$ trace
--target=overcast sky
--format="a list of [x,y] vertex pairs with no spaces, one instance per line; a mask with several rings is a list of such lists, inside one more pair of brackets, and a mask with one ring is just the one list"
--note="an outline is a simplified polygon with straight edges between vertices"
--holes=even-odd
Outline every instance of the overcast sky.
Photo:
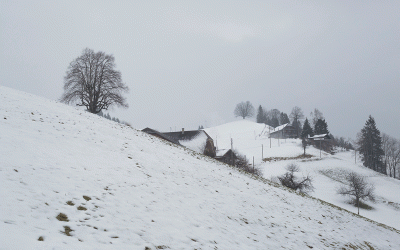
[[130,107],[126,110],[116,108],[110,111],[111,115],[131,123],[133,127],[140,129],[149,127],[163,131],[186,129],[197,129],[199,125],[209,127],[236,120],[233,113],[236,104],[242,101],[250,101],[256,109],[260,105],[267,109],[276,108],[289,115],[294,106],[299,106],[309,118],[314,107],[323,112],[330,130],[335,136],[355,137],[371,114],[374,118],[380,131],[400,139],[400,1],[188,1],[0,1],[0,84],[6,86],[55,100],[59,99],[63,92],[63,78],[70,62],[79,56],[85,47],[115,55],[116,69],[121,72],[123,81],[131,88],[126,97]]

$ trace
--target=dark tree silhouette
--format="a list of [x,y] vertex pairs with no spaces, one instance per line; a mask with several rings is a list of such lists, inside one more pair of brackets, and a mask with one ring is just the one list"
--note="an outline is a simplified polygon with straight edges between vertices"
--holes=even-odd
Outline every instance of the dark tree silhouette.
[[304,117],[303,111],[297,106],[295,106],[292,110],[290,116],[290,117],[292,120],[292,124],[295,128],[297,135],[297,137],[299,137],[301,133],[301,121]]
[[280,123],[281,125],[285,124],[290,123],[290,121],[287,114],[283,112],[280,114]]
[[361,158],[363,165],[375,171],[380,172],[386,174],[386,170],[383,162],[384,152],[382,148],[382,139],[380,135],[380,131],[377,129],[374,118],[373,119],[370,115],[369,118],[366,122],[364,127],[361,131],[357,136],[357,149],[360,153]]
[[252,105],[249,101],[245,102],[238,103],[234,111],[234,115],[237,117],[241,117],[244,119],[247,117],[251,117],[253,116],[255,111],[253,106]]
[[120,72],[114,69],[115,68],[114,57],[111,55],[107,55],[102,51],[95,53],[93,50],[86,48],[83,52],[81,56],[72,61],[69,66],[64,79],[64,92],[60,100],[65,103],[75,103],[80,106],[85,106],[88,111],[96,114],[103,110],[107,110],[110,106],[114,105],[126,108],[129,107],[125,99],[121,94],[121,92],[128,92],[128,88],[122,81]]
[[306,119],[303,126],[301,136],[302,139],[307,139],[309,135],[310,136],[313,136],[314,134],[313,129],[312,129],[310,124],[307,118]]
[[257,112],[257,116],[256,119],[257,123],[265,123],[266,121],[266,116],[265,112],[262,107],[261,105],[260,105]]
[[318,135],[321,134],[329,134],[328,126],[325,120],[326,119],[318,119],[316,123],[315,124],[314,130],[314,134]]

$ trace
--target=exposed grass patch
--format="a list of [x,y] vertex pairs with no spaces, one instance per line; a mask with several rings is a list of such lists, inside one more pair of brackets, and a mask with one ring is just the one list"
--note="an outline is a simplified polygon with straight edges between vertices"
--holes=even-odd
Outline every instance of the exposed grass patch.
[[75,204],[71,201],[67,201],[66,204],[70,206],[74,206]]
[[[370,210],[374,210],[374,208],[373,207],[368,205],[369,204],[364,203],[361,201],[359,201],[359,206],[361,209]],[[347,203],[350,204],[354,206],[355,207],[357,207],[357,204],[355,200],[352,200]]]
[[307,154],[302,154],[297,156],[291,157],[272,157],[264,158],[263,161],[266,162],[271,162],[287,160],[293,160],[304,159],[308,159],[313,157],[313,155]]
[[389,201],[387,203],[388,205],[393,207],[394,209],[399,210],[400,210],[400,203],[397,203]]
[[44,237],[42,236],[41,235],[38,239],[38,241],[44,241]]
[[83,198],[87,201],[91,200],[91,197],[87,196],[84,195]]
[[62,213],[59,213],[57,217],[55,218],[60,221],[64,221],[68,222],[69,220],[66,214]]
[[156,249],[167,249],[170,247],[163,245],[159,245],[161,246],[156,246]]
[[70,233],[73,231],[75,230],[73,230],[68,226],[62,226],[64,227],[64,231],[62,231],[60,232],[68,236],[72,236]]
[[82,206],[80,206],[76,208],[78,209],[76,210],[81,210],[85,211],[88,209]]

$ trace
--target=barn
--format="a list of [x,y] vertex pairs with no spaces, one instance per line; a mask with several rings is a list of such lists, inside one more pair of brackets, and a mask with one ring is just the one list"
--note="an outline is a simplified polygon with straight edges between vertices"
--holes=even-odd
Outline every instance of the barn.
[[297,134],[296,130],[293,126],[288,123],[287,123],[277,127],[270,131],[269,136],[270,134],[270,138],[282,139],[291,138],[297,138]]

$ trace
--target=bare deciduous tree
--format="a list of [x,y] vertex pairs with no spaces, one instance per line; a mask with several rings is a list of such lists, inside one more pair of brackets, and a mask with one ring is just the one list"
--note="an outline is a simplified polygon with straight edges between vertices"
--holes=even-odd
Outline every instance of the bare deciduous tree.
[[297,106],[295,106],[292,110],[290,116],[291,121],[292,119],[292,124],[294,127],[296,131],[297,135],[297,137],[299,137],[301,132],[301,120],[304,119],[304,115],[302,109]]
[[368,199],[372,201],[376,200],[375,199],[374,192],[374,186],[366,181],[364,177],[354,172],[350,172],[346,177],[347,185],[345,186],[341,186],[337,191],[337,193],[346,196],[350,196],[353,200],[354,204],[357,206],[358,210],[358,215],[359,213],[360,200],[366,200]]
[[238,104],[237,105],[234,111],[234,115],[237,117],[242,117],[244,120],[246,117],[250,117],[254,116],[255,110],[252,104],[248,101],[246,102],[242,102]]
[[310,113],[311,119],[311,121],[313,125],[314,127],[315,125],[319,119],[323,120],[324,118],[323,113],[316,108],[313,110],[315,111]]
[[103,110],[107,110],[110,106],[115,105],[126,108],[129,107],[125,99],[121,94],[121,92],[128,92],[128,88],[122,81],[120,72],[114,69],[115,68],[114,57],[111,55],[107,55],[103,52],[99,52],[95,53],[93,50],[86,48],[83,52],[81,56],[72,61],[69,66],[64,81],[64,91],[65,91],[60,100],[65,103],[75,103],[80,106],[85,106],[89,112],[96,114]]
[[290,119],[293,121],[299,121],[303,119],[304,119],[304,115],[302,109],[300,107],[296,106],[292,109],[290,116]]
[[386,167],[386,171],[389,176],[392,177],[396,178],[396,175],[397,169],[400,165],[400,141],[384,133],[382,135],[382,146],[384,153],[384,163]]
[[314,188],[312,184],[312,179],[308,174],[307,176],[300,179],[295,176],[294,173],[300,171],[299,167],[295,164],[289,164],[286,168],[287,172],[286,173],[282,175],[277,177],[281,184],[296,191],[298,190],[303,193],[307,193],[312,191],[315,189]]

